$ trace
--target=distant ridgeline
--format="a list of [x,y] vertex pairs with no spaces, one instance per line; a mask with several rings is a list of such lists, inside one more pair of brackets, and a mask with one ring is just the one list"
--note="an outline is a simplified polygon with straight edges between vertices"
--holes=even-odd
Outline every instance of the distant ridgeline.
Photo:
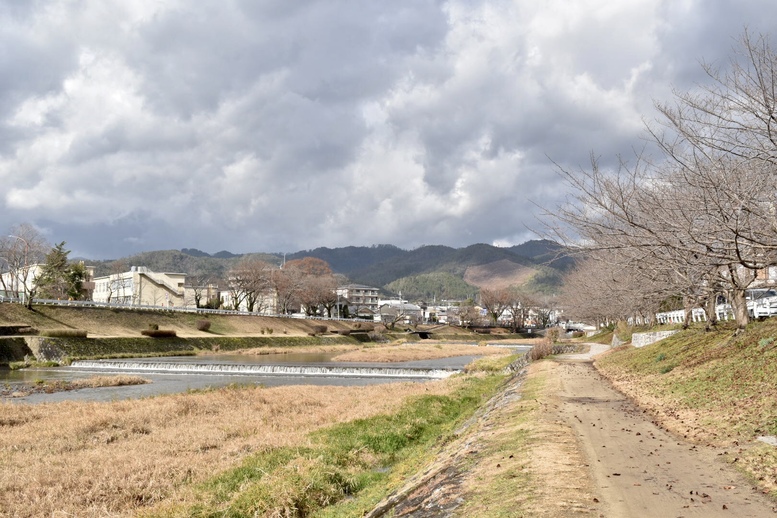
[[433,245],[424,246],[411,250],[404,250],[392,245],[354,246],[335,248],[318,248],[289,254],[269,253],[236,254],[226,251],[211,254],[192,248],[146,252],[117,260],[88,261],[96,267],[95,275],[102,276],[119,271],[125,271],[131,266],[145,266],[155,272],[173,272],[222,278],[244,257],[249,256],[280,266],[284,259],[289,260],[313,257],[326,261],[335,273],[343,274],[352,282],[378,287],[386,294],[397,294],[401,291],[403,298],[417,300],[465,299],[475,296],[481,287],[508,286],[517,282],[525,289],[533,292],[556,293],[563,281],[563,274],[574,265],[574,259],[564,255],[564,247],[550,240],[533,240],[513,247],[501,248],[486,244],[477,244],[462,248]]

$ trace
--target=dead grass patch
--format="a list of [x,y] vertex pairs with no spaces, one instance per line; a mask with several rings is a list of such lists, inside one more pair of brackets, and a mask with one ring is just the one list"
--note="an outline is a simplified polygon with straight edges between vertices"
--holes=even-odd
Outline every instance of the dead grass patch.
[[[341,345],[331,345],[309,346],[300,347],[278,346],[266,346],[228,351],[222,351],[221,354],[231,354],[259,356],[273,354],[313,353],[331,353],[352,351],[358,349],[359,345],[352,345],[345,344]],[[204,355],[211,355],[212,351],[204,351],[197,353]]]
[[371,346],[362,347],[333,357],[334,361],[355,362],[398,362],[424,360],[444,358],[459,356],[484,355],[510,355],[509,349],[481,346],[475,346],[451,343],[411,343],[407,344]]
[[278,448],[306,446],[309,431],[338,422],[391,412],[409,397],[421,394],[444,394],[455,389],[458,379],[427,383],[402,383],[363,387],[288,386],[265,389],[232,387],[138,400],[125,400],[108,403],[67,402],[54,404],[26,405],[0,403],[0,428],[3,434],[0,450],[3,468],[0,472],[0,509],[13,516],[136,516],[142,510],[163,502],[187,502],[190,485],[236,465],[249,454]]

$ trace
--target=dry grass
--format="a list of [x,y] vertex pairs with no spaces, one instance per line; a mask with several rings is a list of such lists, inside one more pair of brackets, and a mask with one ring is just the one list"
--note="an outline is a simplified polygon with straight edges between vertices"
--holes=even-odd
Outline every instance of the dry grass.
[[539,342],[533,347],[529,353],[530,357],[532,361],[536,361],[544,358],[552,354],[552,343],[550,339],[546,339]]
[[399,362],[445,358],[459,356],[482,355],[507,355],[511,353],[508,349],[502,348],[480,346],[473,346],[461,344],[426,343],[422,344],[408,344],[372,346],[367,346],[335,356],[334,361],[355,362]]
[[[471,466],[464,478],[461,496],[465,502],[453,515],[458,516],[498,517],[517,516],[553,518],[575,516],[600,516],[591,505],[594,489],[586,467],[586,460],[577,446],[575,434],[551,409],[557,408],[560,378],[557,373],[558,365],[554,362],[545,361],[530,364],[528,375],[521,388],[509,387],[504,401],[489,413],[478,434],[467,439]],[[510,390],[520,391],[521,397],[510,397]]]
[[[289,346],[276,346],[260,347],[219,352],[222,354],[228,354],[260,356],[272,354],[288,354],[303,353],[308,354],[345,352],[354,350],[360,347],[357,345],[351,345],[343,344],[341,345],[331,345],[309,346],[304,346],[304,348]],[[197,354],[204,355],[213,355],[212,351],[202,351]]]
[[0,395],[10,397],[25,397],[33,393],[50,393],[87,388],[111,387],[135,385],[149,383],[149,381],[138,376],[126,375],[117,375],[115,376],[95,376],[87,378],[71,380],[53,380],[43,381],[39,383],[8,386],[0,390]]
[[7,516],[131,516],[162,502],[187,501],[189,485],[236,465],[249,454],[285,446],[306,446],[308,432],[330,424],[392,411],[412,395],[449,393],[460,382],[454,378],[430,383],[402,383],[363,387],[286,386],[266,389],[236,387],[138,400],[126,400],[107,403],[70,402],[34,405],[0,404],[0,427],[3,439],[0,443],[0,507]]

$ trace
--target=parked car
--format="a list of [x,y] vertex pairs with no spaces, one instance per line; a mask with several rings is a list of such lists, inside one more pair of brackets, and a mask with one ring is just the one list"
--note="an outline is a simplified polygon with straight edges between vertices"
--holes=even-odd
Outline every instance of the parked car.
[[748,313],[752,318],[769,317],[767,316],[777,315],[777,291],[770,288],[764,288],[762,289],[756,289],[746,290],[746,296]]

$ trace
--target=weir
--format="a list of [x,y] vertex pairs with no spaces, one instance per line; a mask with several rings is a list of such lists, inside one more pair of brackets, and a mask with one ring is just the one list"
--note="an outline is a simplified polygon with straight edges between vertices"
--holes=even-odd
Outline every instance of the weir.
[[295,365],[237,364],[217,363],[198,363],[148,362],[105,360],[82,360],[73,362],[69,368],[80,370],[93,370],[123,372],[149,372],[181,374],[244,375],[269,376],[275,375],[282,376],[352,377],[375,378],[443,379],[461,371],[460,369],[375,367],[320,365],[322,366]]

